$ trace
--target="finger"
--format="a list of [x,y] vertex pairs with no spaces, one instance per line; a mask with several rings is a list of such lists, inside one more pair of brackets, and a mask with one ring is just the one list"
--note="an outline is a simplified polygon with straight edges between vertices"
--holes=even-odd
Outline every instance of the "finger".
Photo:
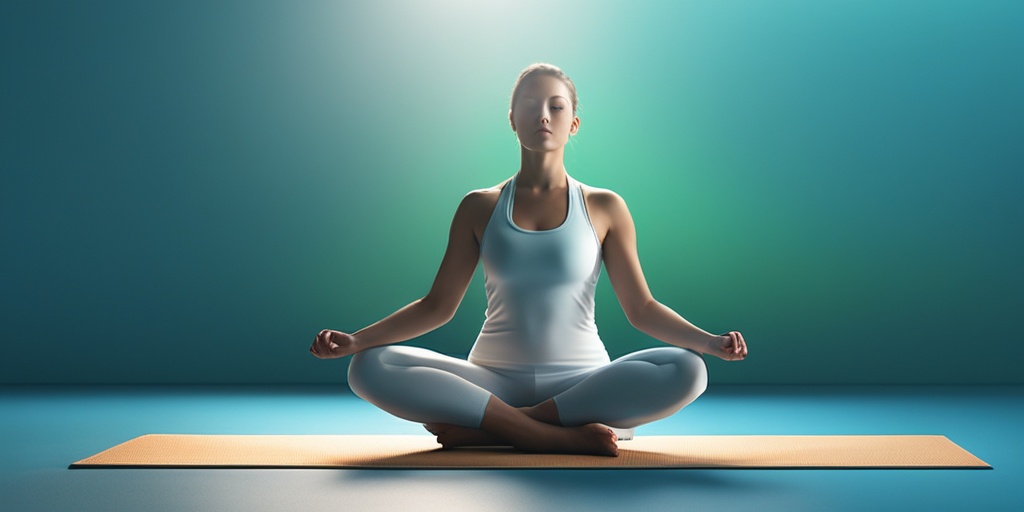
[[332,352],[338,348],[339,346],[334,340],[336,332],[328,330],[325,334],[323,344],[322,344],[326,351],[328,353]]
[[742,336],[739,332],[735,332],[735,335],[737,347],[737,353],[741,358],[745,356],[745,351],[746,349],[744,339],[743,341]]
[[335,332],[326,328],[321,334],[320,339],[320,344],[321,348],[329,347],[331,345]]
[[323,336],[326,330],[322,330],[316,337],[310,349],[312,353],[318,357],[321,357],[323,353],[324,341]]
[[741,333],[737,331],[736,334],[737,340],[739,344],[741,349],[740,354],[745,358],[748,352],[746,343]]
[[736,336],[737,332],[731,330],[728,334],[730,341],[729,360],[737,360],[742,358],[741,353],[741,348],[740,343]]
[[324,347],[328,345],[331,339],[333,333],[334,332],[328,329],[325,329],[320,333],[319,338],[321,347]]

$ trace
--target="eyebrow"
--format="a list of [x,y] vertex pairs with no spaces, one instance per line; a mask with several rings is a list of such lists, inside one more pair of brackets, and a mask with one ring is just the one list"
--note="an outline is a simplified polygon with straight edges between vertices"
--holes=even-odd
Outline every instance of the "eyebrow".
[[[569,99],[561,95],[554,95],[550,97],[547,99],[551,99],[560,98],[568,102],[572,102]],[[537,99],[537,97],[533,96],[526,96],[522,99]]]

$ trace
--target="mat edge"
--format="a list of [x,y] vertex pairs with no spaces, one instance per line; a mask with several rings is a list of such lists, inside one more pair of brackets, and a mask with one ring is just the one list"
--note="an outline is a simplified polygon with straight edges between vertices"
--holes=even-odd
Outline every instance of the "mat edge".
[[447,466],[437,465],[421,466],[341,465],[235,465],[227,464],[215,465],[193,464],[182,465],[166,464],[130,464],[90,463],[86,461],[108,451],[136,440],[151,437],[298,437],[380,437],[428,439],[432,436],[403,434],[392,435],[384,434],[192,434],[149,433],[136,436],[70,464],[67,470],[90,469],[365,469],[422,470],[452,469],[459,470],[487,469],[572,469],[593,470],[672,469],[713,469],[780,470],[824,469],[847,470],[896,470],[900,469],[925,470],[996,469],[943,434],[740,434],[736,435],[724,434],[652,435],[644,438],[715,437],[750,438],[811,437],[926,437],[943,438],[981,463],[949,466],[922,465],[878,466],[728,466],[680,466],[670,465],[648,466],[491,466],[484,465],[464,466]]

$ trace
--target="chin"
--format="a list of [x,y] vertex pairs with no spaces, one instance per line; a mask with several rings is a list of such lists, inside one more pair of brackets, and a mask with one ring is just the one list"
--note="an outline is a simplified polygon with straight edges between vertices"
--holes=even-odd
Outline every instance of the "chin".
[[564,147],[565,143],[560,143],[553,141],[545,141],[536,143],[526,144],[521,142],[522,146],[532,151],[539,152],[548,152],[560,149]]

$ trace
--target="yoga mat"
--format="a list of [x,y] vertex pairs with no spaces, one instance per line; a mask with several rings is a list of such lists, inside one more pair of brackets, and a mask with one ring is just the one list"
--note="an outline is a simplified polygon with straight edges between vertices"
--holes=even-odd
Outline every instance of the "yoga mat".
[[487,468],[644,468],[991,468],[987,464],[942,435],[774,436],[645,436],[619,442],[619,457],[522,453],[506,447],[485,447],[442,450],[432,436],[384,435],[182,435],[152,434],[138,437],[72,464],[70,468],[336,468],[482,469]]

